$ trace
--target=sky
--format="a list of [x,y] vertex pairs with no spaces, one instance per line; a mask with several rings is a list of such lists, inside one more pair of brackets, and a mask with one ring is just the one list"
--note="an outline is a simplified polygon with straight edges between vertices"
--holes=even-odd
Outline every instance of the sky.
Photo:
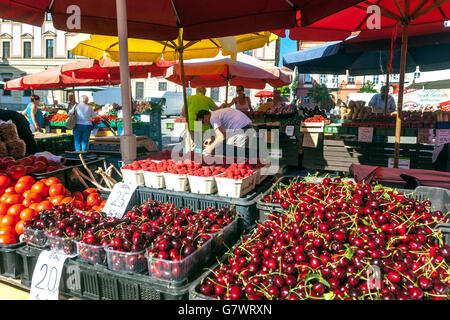
[[290,37],[286,36],[285,38],[279,38],[281,39],[280,52],[280,58],[279,67],[283,67],[282,57],[286,54],[297,51],[297,41],[294,41],[288,38]]

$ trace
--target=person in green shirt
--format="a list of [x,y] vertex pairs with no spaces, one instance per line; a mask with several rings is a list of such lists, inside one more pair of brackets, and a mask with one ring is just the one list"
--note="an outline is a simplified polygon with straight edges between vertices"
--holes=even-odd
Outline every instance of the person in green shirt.
[[[194,124],[196,120],[198,112],[202,110],[214,110],[218,109],[217,105],[211,98],[206,96],[206,88],[202,87],[196,87],[196,94],[188,97],[187,99],[188,109],[189,123],[190,135],[191,133],[192,148],[195,149],[194,136]],[[202,133],[210,128],[200,123],[199,123],[202,127]],[[185,110],[183,104],[181,116],[185,117]]]

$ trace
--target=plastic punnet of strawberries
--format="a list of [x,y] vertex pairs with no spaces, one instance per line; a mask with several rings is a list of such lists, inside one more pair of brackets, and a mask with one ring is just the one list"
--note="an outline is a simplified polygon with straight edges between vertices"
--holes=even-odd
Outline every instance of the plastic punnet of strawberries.
[[330,299],[347,300],[351,299],[366,300],[419,300],[423,299],[442,300],[450,298],[450,246],[444,244],[442,234],[435,224],[448,222],[448,212],[432,211],[430,201],[418,201],[390,189],[361,183],[345,182],[339,178],[331,179],[325,178],[321,184],[315,184],[294,180],[288,185],[280,187],[264,200],[270,203],[288,203],[282,211],[270,213],[269,220],[257,225],[254,231],[230,251],[208,277],[204,278],[197,288],[198,292],[217,299],[268,300]]

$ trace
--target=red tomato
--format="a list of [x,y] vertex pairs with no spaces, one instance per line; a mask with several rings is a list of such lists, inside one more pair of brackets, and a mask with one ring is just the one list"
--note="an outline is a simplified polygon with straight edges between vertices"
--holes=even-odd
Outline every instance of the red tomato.
[[5,189],[8,188],[11,182],[11,179],[8,175],[4,174],[0,174],[0,187],[1,189]]
[[24,176],[20,178],[17,181],[17,182],[21,182],[32,185],[36,182],[34,178],[30,176]]
[[50,186],[49,191],[49,196],[64,195],[66,190],[64,186],[63,185],[59,183],[60,184],[55,184]]
[[37,205],[37,211],[48,210],[52,209],[53,207],[52,203],[50,201],[46,200],[44,201],[43,201]]
[[25,206],[22,204],[14,204],[16,205],[12,205],[8,210],[7,214],[10,215],[19,216],[23,209],[25,209]]
[[41,161],[35,161],[33,165],[35,174],[36,173],[44,173],[46,171],[47,165],[47,164]]
[[29,174],[35,173],[35,170],[33,166],[26,166],[26,172],[27,176]]
[[5,236],[0,236],[0,244],[15,244],[17,242],[16,239],[15,235],[3,235]]
[[5,202],[6,204],[11,205],[18,204],[22,202],[23,200],[21,195],[17,194],[9,194],[6,199]]
[[38,156],[35,160],[34,162],[38,162],[39,161],[45,163],[47,166],[48,160],[46,157],[42,156]]
[[31,185],[25,182],[17,182],[17,183],[14,188],[15,192],[19,194],[23,194],[25,191],[30,190],[31,186],[32,188],[32,183]]
[[86,198],[87,198],[89,194],[93,193],[97,193],[97,190],[94,188],[87,188],[89,189],[85,189],[83,192],[83,196]]
[[26,170],[25,166],[21,165],[13,165],[7,169],[7,173],[13,180],[17,180],[26,175]]
[[84,199],[83,194],[79,191],[74,192],[72,193],[72,197],[76,199],[76,200],[83,201],[84,201]]
[[49,187],[43,182],[42,181],[38,181],[32,185],[31,190],[33,192],[39,194],[43,197],[45,197],[47,196],[49,191]]
[[86,200],[87,205],[92,206],[98,206],[102,202],[102,198],[101,198],[100,194],[96,193],[92,193],[90,194],[89,194]]
[[6,215],[10,206],[4,203],[0,203],[0,216]]
[[6,229],[13,227],[14,227],[18,220],[18,217],[14,215],[4,215],[6,216],[2,216],[0,222],[0,228],[3,229],[3,228]]
[[51,185],[60,184],[61,184],[60,180],[58,178],[54,177],[51,177],[46,179],[45,184],[50,187]]
[[20,220],[19,223],[18,221],[15,227],[15,231],[17,235],[22,235],[24,232],[24,225],[23,227],[24,220]]
[[37,212],[33,209],[29,208],[24,208],[26,209],[23,209],[19,216],[20,219],[23,220],[28,220]]
[[65,197],[62,195],[59,195],[49,198],[50,202],[55,206],[60,204],[61,202]]
[[23,158],[17,161],[20,164],[26,166],[31,166],[33,162],[33,160],[29,159],[31,158],[26,157],[24,158]]

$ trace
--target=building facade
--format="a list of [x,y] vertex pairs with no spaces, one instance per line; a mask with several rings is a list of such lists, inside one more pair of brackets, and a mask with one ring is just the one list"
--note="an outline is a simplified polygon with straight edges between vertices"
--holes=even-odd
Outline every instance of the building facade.
[[[78,34],[57,30],[53,27],[51,15],[47,15],[46,20],[42,27],[38,27],[3,19],[0,22],[0,81],[6,81],[30,74],[42,71],[69,62],[73,62],[75,58],[68,50],[70,46],[70,42],[76,38]],[[0,107],[15,110],[22,110],[30,101],[31,90],[0,90]],[[35,90],[34,94],[41,96],[41,101],[48,104],[53,103],[53,97],[60,102],[66,101],[67,92],[60,90],[39,90]]]

